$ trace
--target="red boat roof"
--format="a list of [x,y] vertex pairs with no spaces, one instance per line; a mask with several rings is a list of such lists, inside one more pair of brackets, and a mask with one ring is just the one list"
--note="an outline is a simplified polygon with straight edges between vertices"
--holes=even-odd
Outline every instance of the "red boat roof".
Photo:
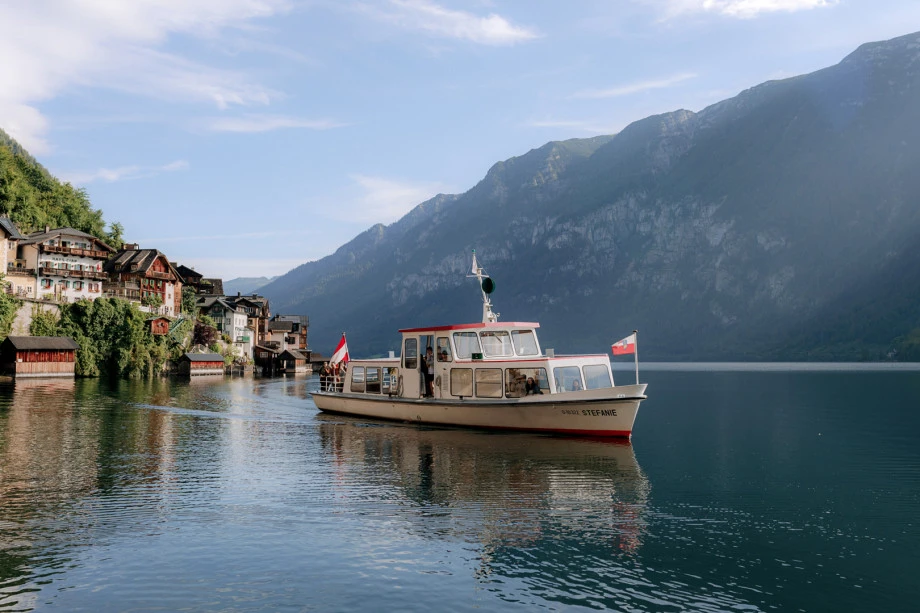
[[400,329],[399,333],[435,332],[456,330],[483,329],[524,328],[539,328],[539,323],[533,322],[493,322],[481,323],[460,324],[443,326],[426,327],[405,329]]

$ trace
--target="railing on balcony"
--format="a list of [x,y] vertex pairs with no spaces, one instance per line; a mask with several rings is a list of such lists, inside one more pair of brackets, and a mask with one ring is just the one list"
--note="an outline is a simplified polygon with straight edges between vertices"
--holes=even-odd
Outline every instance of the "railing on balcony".
[[72,277],[90,279],[101,280],[108,279],[107,274],[101,271],[91,270],[73,270],[65,268],[55,268],[50,262],[41,262],[40,269],[44,276],[51,276]]
[[50,245],[42,244],[41,247],[42,251],[46,253],[55,253],[95,258],[108,258],[109,254],[107,252],[81,248],[58,246],[60,245]]
[[7,268],[7,274],[12,274],[33,276],[34,277],[36,273],[36,269],[26,267],[23,261],[18,260],[13,262],[9,262]]
[[172,280],[173,278],[171,274],[167,273],[159,272],[155,271],[151,271],[147,273],[148,277],[156,279],[167,280]]

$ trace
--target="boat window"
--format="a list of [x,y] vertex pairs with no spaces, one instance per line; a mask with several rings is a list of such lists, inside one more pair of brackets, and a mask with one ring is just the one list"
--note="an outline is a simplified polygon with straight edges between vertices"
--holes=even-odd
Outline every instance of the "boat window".
[[513,356],[513,351],[509,335],[507,331],[485,331],[480,333],[484,357],[502,357]]
[[390,367],[388,368],[384,368],[382,384],[382,392],[388,394],[395,394],[398,390],[398,369],[394,367]]
[[583,389],[580,372],[578,366],[556,367],[553,371],[557,392],[562,392],[579,391]]
[[532,330],[516,330],[511,332],[515,353],[520,356],[539,355],[535,334]]
[[365,379],[365,370],[363,366],[354,366],[352,370],[351,392],[356,392],[363,393],[365,389],[364,381]]
[[595,389],[608,388],[612,387],[612,383],[609,370],[605,365],[585,365],[583,369],[586,389]]
[[450,370],[450,392],[452,396],[470,397],[473,395],[472,374],[472,369],[462,369],[454,368]]
[[413,370],[418,368],[418,340],[415,338],[406,338],[405,343],[403,356],[404,358],[404,367]]
[[380,367],[368,367],[366,371],[366,392],[369,393],[379,394],[381,390],[380,373]]
[[473,353],[481,353],[478,335],[474,332],[455,332],[453,335],[456,352],[456,357],[462,359],[469,359]]
[[505,370],[505,393],[506,397],[513,398],[521,397],[527,395],[542,394],[550,392],[546,371],[544,368],[510,368]]
[[438,362],[451,362],[451,351],[448,337],[437,337],[437,345],[436,354]]
[[475,378],[476,376],[476,388],[475,392],[477,397],[497,398],[502,398],[502,369],[476,369]]

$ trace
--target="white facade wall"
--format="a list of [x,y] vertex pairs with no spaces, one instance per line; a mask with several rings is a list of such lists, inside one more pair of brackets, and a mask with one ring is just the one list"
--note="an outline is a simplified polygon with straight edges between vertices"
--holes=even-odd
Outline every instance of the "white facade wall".
[[74,275],[65,277],[54,275],[55,271],[68,272],[92,271],[102,273],[102,260],[81,256],[47,253],[41,253],[38,257],[37,298],[52,295],[63,301],[72,302],[82,299],[92,300],[102,294],[102,279],[83,278]]

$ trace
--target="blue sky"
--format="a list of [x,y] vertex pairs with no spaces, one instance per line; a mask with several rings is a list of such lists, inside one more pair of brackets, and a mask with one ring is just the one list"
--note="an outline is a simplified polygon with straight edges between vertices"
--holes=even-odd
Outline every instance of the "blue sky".
[[500,1],[396,0],[34,0],[0,3],[0,125],[57,176],[87,190],[93,205],[124,226],[127,239],[161,251],[211,277],[279,275],[299,264],[325,256],[376,222],[391,223],[432,194],[466,192],[496,163],[554,140],[614,133],[634,120],[683,107],[695,111],[764,81],[809,72],[835,63],[862,43],[920,31],[920,3],[916,0],[714,0]]

